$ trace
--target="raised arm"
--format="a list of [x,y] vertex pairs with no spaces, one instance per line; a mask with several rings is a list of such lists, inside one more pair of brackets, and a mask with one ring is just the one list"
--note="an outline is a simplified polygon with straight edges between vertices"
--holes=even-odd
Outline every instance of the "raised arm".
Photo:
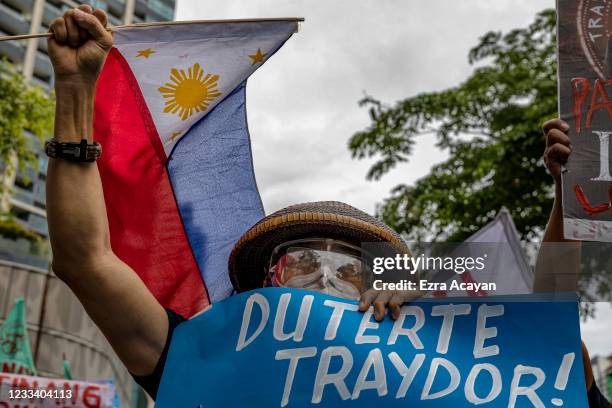
[[546,146],[544,154],[544,160],[547,167],[554,180],[555,196],[553,206],[538,255],[535,271],[534,292],[568,292],[577,290],[577,283],[580,270],[581,242],[564,239],[563,226],[562,189],[561,178],[562,166],[565,165],[571,153],[571,146],[568,134],[569,126],[565,122],[558,119],[554,119],[545,123],[543,129],[546,139]]
[[[47,208],[50,238],[53,252],[53,271],[71,288],[82,303],[90,316],[103,332],[129,371],[139,376],[152,373],[164,347],[167,334],[168,322],[166,313],[133,270],[114,255],[110,245],[109,230],[101,181],[96,164],[72,162],[50,158],[47,176]],[[54,35],[48,42],[49,55],[53,64],[55,75],[56,105],[55,138],[62,142],[78,142],[85,137],[91,144],[93,135],[93,111],[96,80],[113,42],[112,35],[105,29],[107,18],[104,12],[82,5],[77,9],[69,11],[52,23],[50,28]]]
[[[571,144],[568,136],[569,126],[558,118],[545,123],[543,128],[546,138],[546,146],[544,154],[544,161],[554,180],[555,186],[555,197],[553,206],[538,255],[535,272],[534,292],[547,292],[576,291],[578,278],[580,270],[581,242],[564,239],[563,226],[562,191],[561,178],[562,167],[567,161],[571,153]],[[582,343],[582,355],[587,391],[593,386],[593,374],[589,356],[586,346]]]

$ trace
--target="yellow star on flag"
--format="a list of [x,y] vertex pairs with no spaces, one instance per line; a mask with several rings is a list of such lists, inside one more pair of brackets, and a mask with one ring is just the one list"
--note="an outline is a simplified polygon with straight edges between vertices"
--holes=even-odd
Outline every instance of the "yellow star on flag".
[[138,51],[136,58],[137,57],[143,57],[148,59],[151,55],[155,53],[155,52],[153,49],[149,48],[147,49],[146,49]]
[[219,75],[206,73],[199,63],[196,63],[186,70],[177,68],[171,68],[170,82],[166,83],[158,89],[165,100],[163,113],[177,114],[184,121],[197,112],[204,112],[216,98],[223,94],[217,90]]
[[262,53],[261,49],[258,48],[256,53],[248,56],[251,58],[252,62],[252,66],[263,61],[267,54],[266,53]]
[[182,132],[180,131],[175,131],[177,132],[173,132],[171,136],[171,141],[173,141],[180,136]]

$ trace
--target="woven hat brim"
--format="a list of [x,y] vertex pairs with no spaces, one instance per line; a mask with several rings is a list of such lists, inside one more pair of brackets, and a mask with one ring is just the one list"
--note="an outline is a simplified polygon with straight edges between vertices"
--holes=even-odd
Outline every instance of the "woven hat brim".
[[346,215],[323,211],[299,211],[272,216],[255,225],[236,244],[230,256],[228,267],[231,281],[235,289],[239,292],[250,290],[261,287],[266,276],[269,259],[274,248],[283,243],[298,239],[309,238],[328,238],[342,240],[358,246],[370,242],[386,242],[393,250],[403,253],[408,252],[408,247],[401,237],[385,226]]

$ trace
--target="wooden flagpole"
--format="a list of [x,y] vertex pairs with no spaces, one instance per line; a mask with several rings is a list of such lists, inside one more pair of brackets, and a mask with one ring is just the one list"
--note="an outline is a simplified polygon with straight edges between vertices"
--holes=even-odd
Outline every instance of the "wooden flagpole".
[[[138,23],[125,25],[113,26],[107,28],[108,31],[113,32],[121,29],[156,26],[202,24],[238,23],[243,22],[257,22],[280,21],[288,21],[303,22],[305,18],[291,17],[286,18],[272,18],[250,19],[211,20],[174,21],[140,23]],[[36,38],[52,37],[54,33],[48,32],[44,33],[28,34],[21,35],[5,36],[0,36],[0,42],[5,41],[22,40]]]

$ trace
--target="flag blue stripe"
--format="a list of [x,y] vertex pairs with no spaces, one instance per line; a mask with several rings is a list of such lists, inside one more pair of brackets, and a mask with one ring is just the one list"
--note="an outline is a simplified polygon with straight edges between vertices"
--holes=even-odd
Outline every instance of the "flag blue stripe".
[[254,176],[250,139],[246,117],[246,80],[185,134],[174,148],[167,165],[174,192],[189,241],[208,291],[211,302],[216,302],[230,296],[233,290],[228,274],[227,265],[229,255],[234,244],[247,229],[263,217],[264,212]]

